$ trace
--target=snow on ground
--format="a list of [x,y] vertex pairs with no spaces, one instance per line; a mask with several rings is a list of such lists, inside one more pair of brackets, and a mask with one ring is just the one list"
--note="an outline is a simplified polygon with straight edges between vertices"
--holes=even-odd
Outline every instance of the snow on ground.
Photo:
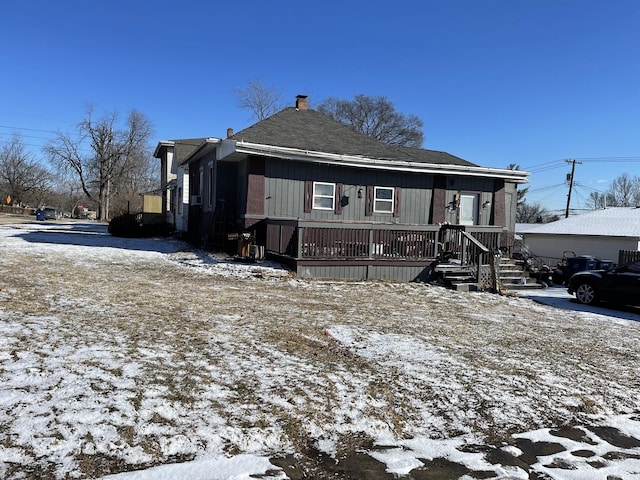
[[[364,282],[301,281],[274,263],[244,264],[192,249],[180,241],[160,239],[120,239],[109,236],[104,225],[94,223],[18,222],[0,226],[0,478],[98,478],[125,480],[172,479],[288,478],[286,467],[276,466],[275,458],[292,457],[313,477],[315,455],[344,464],[346,454],[362,451],[383,464],[382,471],[402,476],[444,459],[469,472],[486,472],[484,478],[527,479],[531,471],[555,479],[640,479],[640,382],[636,371],[640,354],[640,316],[636,310],[580,306],[561,288],[524,292],[511,296],[454,292],[426,285]],[[470,473],[449,478],[474,478]]]

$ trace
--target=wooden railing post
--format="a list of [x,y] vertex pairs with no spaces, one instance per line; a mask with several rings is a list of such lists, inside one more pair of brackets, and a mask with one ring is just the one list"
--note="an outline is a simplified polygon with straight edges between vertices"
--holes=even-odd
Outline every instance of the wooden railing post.
[[303,258],[303,243],[304,231],[304,227],[298,227],[297,249],[297,258]]
[[374,239],[374,232],[372,228],[371,227],[368,231],[368,258],[373,258],[374,247],[373,243]]

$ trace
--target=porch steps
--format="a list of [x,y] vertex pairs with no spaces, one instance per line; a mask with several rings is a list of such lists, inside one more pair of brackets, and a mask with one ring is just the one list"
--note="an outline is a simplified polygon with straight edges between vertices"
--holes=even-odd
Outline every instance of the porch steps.
[[472,271],[467,267],[462,266],[458,264],[443,264],[445,263],[436,265],[435,271],[439,273],[446,286],[457,291],[476,291],[479,289]]
[[526,271],[522,263],[508,258],[502,258],[500,264],[499,270],[500,274],[500,279],[503,287],[509,290],[538,289],[543,288],[543,285],[534,278],[531,277],[528,271]]
[[[536,289],[540,289],[544,286],[529,275],[522,265],[509,258],[502,258],[499,269],[501,286],[509,290]],[[458,291],[477,291],[478,287],[472,270],[458,264],[438,264],[435,268],[435,272],[439,273],[446,286]]]

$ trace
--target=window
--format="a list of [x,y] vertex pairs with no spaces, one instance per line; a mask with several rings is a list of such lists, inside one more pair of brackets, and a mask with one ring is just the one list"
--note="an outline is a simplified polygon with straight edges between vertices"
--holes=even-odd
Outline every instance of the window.
[[335,204],[335,184],[329,183],[313,182],[313,209],[328,210],[334,210]]
[[374,213],[394,213],[394,189],[387,187],[374,187]]
[[395,217],[400,217],[400,197],[401,189],[398,187],[376,187],[372,185],[366,185],[365,216],[371,216],[375,213],[386,214],[391,214]]

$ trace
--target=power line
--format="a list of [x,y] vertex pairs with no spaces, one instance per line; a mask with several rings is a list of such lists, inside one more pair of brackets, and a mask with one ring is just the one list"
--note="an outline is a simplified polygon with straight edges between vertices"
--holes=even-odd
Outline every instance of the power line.
[[551,170],[563,167],[564,165],[563,160],[556,160],[552,161],[539,164],[524,168],[524,170],[530,173],[538,173],[538,172]]
[[621,157],[592,157],[580,158],[581,161],[589,163],[592,162],[599,162],[604,161],[612,163],[620,162],[624,163],[625,162],[640,162],[640,156],[625,156]]
[[[608,157],[575,157],[576,161],[580,161],[582,163],[640,163],[640,156],[630,155],[632,156]],[[545,172],[563,167],[565,160],[553,160],[551,161],[545,162],[524,167],[523,170],[533,174],[536,173]]]
[[[79,133],[70,133],[51,130],[37,129],[25,127],[10,126],[4,125],[0,125],[0,129],[9,129],[13,132],[0,132],[0,134],[25,136],[27,135],[22,135],[22,131],[36,132],[45,133],[51,134],[56,136],[60,134],[68,136],[83,136]],[[41,137],[44,138],[49,138],[47,137]]]
[[560,183],[562,184],[550,185],[552,186],[541,187],[536,189],[532,189],[527,191],[528,193],[532,193],[546,190],[553,189],[551,188],[563,187],[567,184],[563,183]]
[[605,193],[601,190],[595,189],[596,188],[589,187],[579,182],[574,182],[574,186],[586,189],[599,193]]

